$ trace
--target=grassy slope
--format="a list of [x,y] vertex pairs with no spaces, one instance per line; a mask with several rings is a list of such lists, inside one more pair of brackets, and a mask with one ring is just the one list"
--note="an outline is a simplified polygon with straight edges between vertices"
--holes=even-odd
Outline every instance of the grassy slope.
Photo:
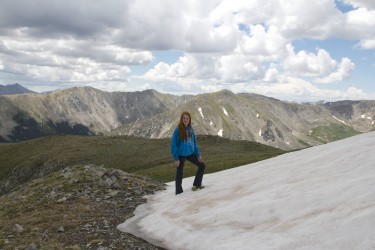
[[312,134],[312,136],[323,143],[327,143],[331,141],[334,141],[346,138],[352,136],[360,134],[360,133],[349,126],[338,124],[332,124],[328,126],[319,126],[313,129]]
[[[30,181],[23,179],[19,186],[10,193],[0,196],[0,249],[4,247],[24,249],[32,243],[43,249],[61,249],[67,246],[73,246],[68,249],[79,249],[78,246],[102,246],[125,245],[127,249],[138,249],[146,243],[115,230],[115,226],[125,219],[125,215],[130,216],[131,212],[125,214],[124,209],[134,209],[139,202],[134,197],[123,196],[135,190],[132,182],[126,181],[132,188],[126,186],[121,189],[116,189],[120,194],[106,201],[103,197],[109,190],[100,186],[99,180],[88,180],[85,171],[77,171],[85,164],[103,165],[107,168],[113,168],[148,176],[162,182],[174,181],[175,169],[170,152],[170,139],[149,139],[130,137],[80,136],[66,136],[47,137],[16,143],[0,144],[0,181],[5,179],[15,168],[28,169],[25,173],[41,173],[41,169],[50,168],[56,170],[47,176]],[[285,151],[248,141],[232,141],[218,137],[206,136],[197,136],[203,158],[207,166],[207,173],[213,172],[269,158],[284,153]],[[74,176],[67,179],[61,177],[61,172],[57,170],[67,166],[71,167]],[[196,168],[187,163],[185,170],[185,177],[195,174]],[[21,232],[15,232],[15,224],[20,224],[25,230]],[[56,201],[64,196],[70,198],[63,202]],[[54,191],[58,195],[55,200],[51,198]],[[110,222],[110,227],[105,227],[104,221]],[[59,232],[60,226],[64,226],[64,233]],[[100,179],[101,175],[93,174],[96,178]],[[60,167],[54,168],[54,163]],[[98,196],[102,201],[98,202]]]
[[[15,167],[28,168],[38,171],[47,161],[50,164],[58,164],[66,166],[70,165],[91,163],[97,165],[104,165],[104,167],[120,169],[130,173],[134,173],[148,176],[162,182],[168,182],[174,180],[175,170],[170,152],[170,139],[150,139],[122,136],[111,137],[99,136],[52,136],[16,143],[0,144],[0,180],[2,180],[10,174]],[[248,141],[232,141],[218,137],[206,136],[198,136],[198,143],[201,151],[202,157],[208,167],[206,173],[214,172],[254,162],[276,156],[285,152],[279,149]],[[188,163],[185,172],[185,177],[193,175],[196,169]]]

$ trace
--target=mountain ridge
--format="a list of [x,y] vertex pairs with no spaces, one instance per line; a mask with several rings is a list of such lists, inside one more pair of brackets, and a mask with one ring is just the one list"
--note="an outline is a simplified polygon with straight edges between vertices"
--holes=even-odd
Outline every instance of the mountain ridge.
[[287,150],[296,149],[317,145],[357,134],[374,130],[375,110],[375,101],[349,101],[310,103],[301,103],[287,102],[264,96],[251,93],[240,93],[236,94],[228,90],[222,90],[217,92],[182,96],[161,93],[155,90],[148,90],[132,92],[106,92],[90,87],[75,87],[42,94],[29,94],[0,96],[1,111],[0,116],[0,141],[4,142],[30,139],[52,134],[111,135],[129,135],[150,138],[169,138],[178,122],[181,111],[189,111],[192,115],[195,130],[197,134],[208,135],[218,135],[229,139],[254,141]]
[[[370,113],[371,120],[362,122],[357,119],[360,112],[359,107],[353,106],[351,112],[350,119],[357,118],[351,121],[347,117],[347,113],[337,114],[336,118],[332,116],[333,111],[320,104],[309,103],[301,104],[284,102],[276,99],[249,93],[235,94],[226,90],[214,93],[198,95],[177,108],[124,126],[108,133],[110,135],[130,135],[157,138],[170,137],[178,121],[180,113],[185,110],[190,110],[195,130],[199,134],[217,135],[236,140],[250,140],[285,149],[294,149],[317,145],[331,140],[324,140],[320,134],[314,136],[314,129],[325,127],[334,124],[341,130],[348,130],[350,135],[373,130],[374,102],[368,104],[370,110],[365,111]],[[357,105],[366,103],[368,101],[352,102]],[[327,127],[323,132],[328,131]]]
[[172,95],[162,94],[152,90],[147,90],[140,92],[107,92],[89,87],[74,87],[74,88],[59,90],[43,94],[30,94],[6,96],[0,96],[1,111],[0,118],[0,141],[15,141],[35,138],[46,135],[53,134],[99,134],[117,127],[121,124],[125,124],[131,122],[159,113],[178,105],[179,100]]
[[17,83],[13,84],[7,85],[1,85],[0,83],[0,95],[11,95],[18,94],[33,93],[37,93],[28,89]]

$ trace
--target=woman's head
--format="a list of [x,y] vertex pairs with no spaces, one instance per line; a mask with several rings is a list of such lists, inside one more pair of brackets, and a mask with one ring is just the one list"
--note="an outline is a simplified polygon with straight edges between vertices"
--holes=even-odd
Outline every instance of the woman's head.
[[182,124],[186,127],[187,126],[191,126],[191,116],[189,112],[184,111],[184,113],[183,111],[180,117],[180,124]]
[[187,136],[186,132],[185,127],[191,127],[191,116],[189,112],[185,111],[181,113],[180,120],[178,127],[179,127],[180,137],[182,139],[186,139],[187,137]]

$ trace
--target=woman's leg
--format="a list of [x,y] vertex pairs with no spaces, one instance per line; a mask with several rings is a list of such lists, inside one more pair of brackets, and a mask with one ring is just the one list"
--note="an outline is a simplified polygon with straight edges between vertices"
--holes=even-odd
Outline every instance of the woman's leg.
[[177,168],[176,166],[176,179],[175,183],[176,189],[176,195],[181,193],[183,192],[182,183],[183,175],[183,171],[185,159],[185,157],[179,156],[180,164]]
[[205,165],[203,162],[199,162],[197,157],[196,156],[192,154],[192,155],[186,157],[186,159],[193,163],[194,164],[198,167],[193,184],[194,186],[201,187],[202,185],[202,181],[205,169]]

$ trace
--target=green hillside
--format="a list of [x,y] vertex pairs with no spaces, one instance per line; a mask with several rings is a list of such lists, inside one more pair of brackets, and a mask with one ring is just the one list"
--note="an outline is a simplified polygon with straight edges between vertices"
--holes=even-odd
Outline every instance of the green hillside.
[[[110,137],[104,136],[77,136],[66,135],[62,136],[53,136],[15,143],[6,143],[0,144],[0,181],[6,179],[12,172],[14,177],[11,181],[15,186],[24,182],[72,165],[81,164],[89,164],[102,165],[107,168],[113,168],[120,169],[126,172],[144,175],[162,182],[174,181],[175,175],[175,169],[170,152],[170,139],[151,139],[123,136]],[[198,136],[198,142],[203,159],[207,166],[206,174],[254,162],[276,156],[285,152],[279,149],[253,142],[245,141],[234,141],[212,136]],[[196,168],[188,163],[185,172],[185,177],[195,174]]]
[[337,124],[332,124],[328,126],[319,126],[313,129],[311,135],[311,136],[315,138],[323,143],[327,143],[333,141],[339,140],[360,134],[360,133],[349,126]]

